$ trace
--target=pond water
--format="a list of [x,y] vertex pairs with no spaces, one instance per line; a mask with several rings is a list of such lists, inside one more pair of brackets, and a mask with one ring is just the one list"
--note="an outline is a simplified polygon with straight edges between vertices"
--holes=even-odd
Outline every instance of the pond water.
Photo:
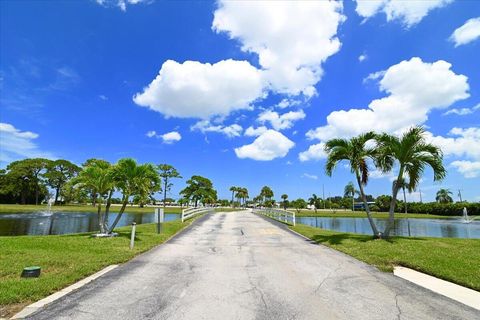
[[[480,238],[480,221],[473,221],[469,223],[464,223],[460,217],[449,219],[395,219],[393,235],[417,237],[431,237],[454,238]],[[345,232],[364,234],[372,234],[371,228],[367,218],[317,217],[297,217],[295,222],[324,229]],[[384,230],[387,219],[378,219],[374,219],[379,230]]]
[[[33,212],[31,213],[22,213],[0,214],[0,236],[21,235],[35,235],[66,234],[99,231],[97,213],[73,212],[55,212],[51,213],[45,212]],[[152,213],[129,213],[125,212],[117,225],[118,227],[129,225],[133,222],[139,224],[152,223],[157,221],[156,214]],[[172,221],[180,218],[180,214],[176,213],[165,213],[165,221]],[[109,225],[113,222],[118,213],[109,213]]]

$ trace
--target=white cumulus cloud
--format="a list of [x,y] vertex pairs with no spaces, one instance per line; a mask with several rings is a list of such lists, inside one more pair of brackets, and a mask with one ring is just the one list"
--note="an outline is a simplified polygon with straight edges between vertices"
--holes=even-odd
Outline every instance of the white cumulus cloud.
[[254,160],[265,161],[273,160],[273,159],[286,157],[290,149],[294,147],[295,143],[279,132],[271,129],[263,133],[250,144],[235,148],[235,152],[238,158],[249,158]]
[[471,108],[455,108],[451,109],[441,115],[448,115],[453,114],[461,116],[471,114],[480,109],[480,103],[475,106]]
[[272,127],[276,130],[282,130],[291,128],[296,121],[304,119],[306,115],[303,110],[295,111],[291,111],[280,115],[280,114],[274,111],[268,110],[260,114],[257,120],[262,124],[268,122],[270,123]]
[[252,125],[245,130],[245,136],[258,136],[262,134],[268,130],[265,126],[261,126],[256,128],[255,129]]
[[424,62],[416,57],[392,66],[374,78],[379,78],[380,89],[388,94],[386,97],[374,100],[369,105],[367,109],[355,109],[335,111],[327,115],[327,125],[309,131],[306,136],[311,139],[317,139],[322,141],[336,137],[350,137],[371,130],[381,131],[391,133],[400,132],[413,125],[423,124],[428,118],[428,114],[432,109],[448,107],[455,102],[469,97],[469,87],[466,76],[453,73],[451,69],[451,64],[442,60],[431,63]]
[[473,18],[468,20],[460,27],[455,30],[450,37],[450,40],[454,42],[456,47],[467,44],[479,38],[480,38],[480,17],[476,17],[478,18]]
[[324,149],[325,145],[326,144],[322,142],[320,143],[309,146],[309,148],[305,151],[301,152],[299,155],[299,160],[303,162],[305,161],[326,159],[327,155]]
[[191,130],[193,131],[197,130],[203,133],[209,132],[213,132],[225,134],[229,138],[241,136],[243,129],[240,125],[236,124],[228,125],[230,126],[217,125],[213,125],[207,120],[202,120],[191,126]]
[[55,158],[50,152],[42,152],[34,141],[40,136],[38,134],[30,131],[23,131],[16,128],[12,125],[8,123],[0,123],[0,162],[9,162],[24,158],[34,158],[38,157],[47,158]]
[[426,1],[418,0],[356,0],[357,5],[356,10],[357,14],[367,19],[383,12],[386,15],[387,21],[397,20],[407,27],[410,27],[420,22],[431,10],[443,7],[454,0],[430,0]]
[[181,140],[181,134],[175,131],[172,131],[159,136],[163,141],[163,142],[167,144],[171,144],[175,142],[177,142]]
[[451,166],[455,167],[465,178],[475,178],[480,176],[480,161],[457,160],[456,160],[451,163]]
[[263,82],[260,71],[246,61],[237,61],[228,59],[213,64],[194,61],[187,61],[180,63],[168,59],[162,66],[157,77],[146,87],[142,93],[137,93],[133,99],[135,103],[161,113],[167,117],[192,118],[198,118],[207,119],[215,115],[225,116],[236,110],[251,108],[251,103],[263,96]]
[[274,3],[267,1],[232,1],[220,0],[218,8],[214,13],[212,29],[218,33],[225,32],[232,39],[236,39],[241,43],[243,51],[257,54],[265,76],[273,91],[294,95],[302,93],[307,96],[313,96],[316,92],[314,86],[321,78],[323,72],[321,65],[331,56],[339,51],[341,45],[337,35],[338,26],[345,18],[342,14],[342,1],[279,1]]

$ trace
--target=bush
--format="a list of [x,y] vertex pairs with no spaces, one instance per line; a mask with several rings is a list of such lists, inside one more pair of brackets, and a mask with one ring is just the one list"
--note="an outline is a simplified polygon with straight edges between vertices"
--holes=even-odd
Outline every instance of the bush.
[[436,215],[453,216],[461,216],[463,213],[463,207],[467,208],[468,214],[471,215],[480,215],[480,203],[456,202],[458,203],[447,203],[443,204],[435,202],[429,203],[420,203],[408,203],[408,212],[430,214]]

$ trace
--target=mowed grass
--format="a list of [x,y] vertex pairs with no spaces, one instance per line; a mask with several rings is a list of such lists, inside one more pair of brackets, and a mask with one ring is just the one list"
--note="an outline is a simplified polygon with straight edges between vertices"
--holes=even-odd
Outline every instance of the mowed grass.
[[[0,214],[17,213],[39,211],[46,210],[47,206],[45,205],[29,205],[7,204],[0,204]],[[56,205],[51,207],[51,211],[74,212],[96,212],[97,208],[90,205]],[[141,208],[137,206],[132,206],[128,205],[125,210],[125,212],[130,213],[154,213],[155,207],[150,206]],[[178,207],[168,207],[167,205],[165,212],[170,213],[181,213],[184,208]],[[112,205],[109,211],[114,213],[119,211],[121,207],[120,205]],[[156,207],[161,208],[161,205]]]
[[[313,210],[301,210],[300,213],[296,213],[296,217],[305,217],[309,216],[324,217],[347,217],[366,218],[366,211],[361,211],[339,210],[335,212],[328,210],[317,210],[317,213]],[[411,213],[395,213],[395,218],[411,218],[442,219],[451,219],[456,217],[449,216],[431,215],[427,214]],[[371,212],[373,218],[388,218],[388,212]],[[294,211],[293,209],[289,209],[289,211]]]
[[299,224],[291,229],[319,243],[345,253],[360,260],[377,267],[381,270],[391,272],[394,266],[402,266],[414,269],[434,276],[449,281],[480,291],[480,239],[432,238],[419,238],[393,237],[388,240],[373,240],[371,236],[331,231]]
[[[178,232],[190,224],[194,218],[183,223],[178,220],[165,223],[162,234],[156,234],[156,224],[137,225],[135,245],[133,250],[129,249],[131,226],[116,229],[120,236],[113,238],[92,238],[89,234],[82,234],[53,236],[26,236],[0,237],[0,318],[13,315],[25,305],[38,300],[98,271],[109,265],[122,263],[128,261],[136,255],[164,242]],[[26,279],[20,277],[22,269],[28,266],[41,266],[41,277]]]

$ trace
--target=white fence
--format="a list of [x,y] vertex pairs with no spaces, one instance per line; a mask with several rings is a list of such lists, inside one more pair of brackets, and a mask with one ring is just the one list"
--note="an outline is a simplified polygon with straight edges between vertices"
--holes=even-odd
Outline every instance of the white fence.
[[198,208],[193,207],[191,208],[184,209],[182,210],[181,221],[183,222],[199,214],[205,213],[212,212],[214,211],[214,207],[196,207]]
[[254,208],[252,212],[257,213],[264,215],[273,219],[278,220],[291,225],[295,226],[296,222],[295,221],[295,212],[284,210],[273,208]]

